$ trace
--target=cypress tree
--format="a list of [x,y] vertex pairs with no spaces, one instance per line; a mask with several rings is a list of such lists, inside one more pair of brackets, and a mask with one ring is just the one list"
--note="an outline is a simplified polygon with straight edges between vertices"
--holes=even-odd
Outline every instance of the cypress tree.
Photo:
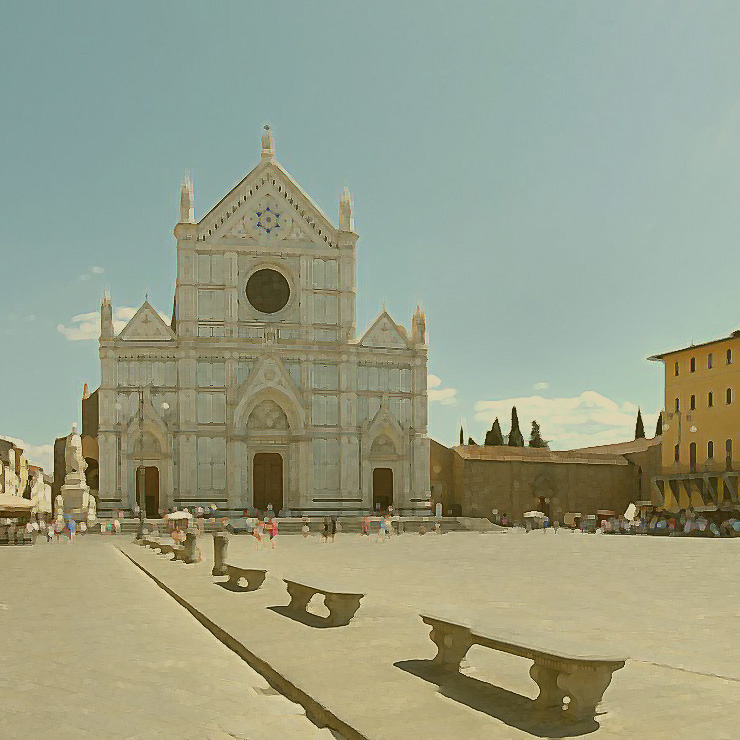
[[504,444],[503,437],[498,418],[496,418],[490,430],[486,434],[485,440],[484,444],[490,446],[499,446]]
[[656,427],[655,436],[661,436],[662,434],[662,411],[658,416]]
[[459,437],[460,441],[460,445],[463,446],[464,444],[464,437],[463,432],[463,428],[461,425],[460,430],[460,435]]
[[517,447],[524,447],[524,439],[519,427],[518,416],[515,405],[512,409],[512,414],[511,429],[508,440],[508,446]]
[[635,430],[635,439],[640,439],[645,437],[644,427],[640,409],[638,406],[638,411]]
[[529,441],[529,447],[538,448],[548,448],[548,443],[541,437],[540,428],[539,424],[534,419],[532,423],[532,428]]

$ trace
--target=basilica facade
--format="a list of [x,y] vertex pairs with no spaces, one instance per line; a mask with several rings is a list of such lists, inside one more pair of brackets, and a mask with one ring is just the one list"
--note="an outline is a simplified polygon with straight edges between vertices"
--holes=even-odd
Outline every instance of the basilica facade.
[[131,508],[138,502],[150,517],[167,508],[211,505],[235,513],[254,508],[293,515],[350,514],[393,507],[397,513],[428,514],[430,495],[429,441],[427,435],[427,352],[424,314],[417,307],[410,334],[384,311],[360,337],[356,332],[356,244],[350,195],[346,188],[340,199],[337,228],[276,161],[273,135],[266,129],[259,164],[197,223],[194,218],[192,185],[186,181],[181,190],[180,220],[174,231],[177,244],[177,282],[170,325],[146,301],[119,334],[114,332],[110,295],[101,304],[101,383],[98,394],[99,513]]

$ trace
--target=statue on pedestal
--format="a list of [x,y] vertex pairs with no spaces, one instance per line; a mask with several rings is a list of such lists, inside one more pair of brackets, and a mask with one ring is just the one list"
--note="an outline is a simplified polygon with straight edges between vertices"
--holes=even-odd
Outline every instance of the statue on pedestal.
[[67,436],[65,447],[65,465],[66,469],[65,482],[61,489],[61,495],[68,514],[76,520],[88,520],[90,503],[90,490],[86,483],[85,472],[87,465],[83,457],[81,437],[77,432],[76,424],[72,424],[72,432]]

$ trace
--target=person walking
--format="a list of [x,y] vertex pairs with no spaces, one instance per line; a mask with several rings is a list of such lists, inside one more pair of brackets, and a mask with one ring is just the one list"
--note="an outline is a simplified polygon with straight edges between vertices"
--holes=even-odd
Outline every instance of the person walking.
[[327,543],[329,539],[330,527],[330,522],[329,517],[325,517],[324,520],[322,532],[322,538],[324,543]]
[[369,533],[370,519],[369,515],[365,515],[362,519],[362,526],[361,535],[369,537]]
[[378,534],[378,541],[386,541],[386,521],[385,517],[381,516],[380,518]]
[[275,549],[276,540],[278,533],[278,524],[277,520],[274,516],[269,523],[269,530],[271,549]]
[[69,536],[69,542],[70,544],[74,543],[76,535],[76,524],[75,520],[70,518],[67,523],[67,525]]
[[334,540],[337,530],[337,521],[336,517],[331,517],[330,528],[330,533],[331,541],[334,542]]
[[305,516],[303,519],[303,524],[301,530],[304,539],[308,537],[310,532],[309,523],[308,519]]
[[62,523],[58,518],[54,523],[53,529],[55,537],[57,542],[59,543],[62,530]]
[[260,549],[262,544],[263,527],[263,523],[261,519],[258,519],[255,525],[254,530],[255,545],[255,549]]

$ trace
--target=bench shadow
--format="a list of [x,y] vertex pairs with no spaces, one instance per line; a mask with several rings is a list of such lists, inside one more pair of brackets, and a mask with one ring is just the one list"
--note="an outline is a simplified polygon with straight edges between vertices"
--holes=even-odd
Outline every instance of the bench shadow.
[[564,717],[559,709],[542,710],[535,708],[534,700],[478,679],[456,672],[450,672],[439,668],[430,660],[407,660],[395,662],[394,666],[402,670],[437,686],[442,695],[501,721],[506,724],[536,737],[547,738],[559,738],[576,737],[592,733],[599,729],[599,724],[594,719],[577,722]]
[[259,586],[249,586],[251,585],[244,586],[237,584],[231,583],[229,580],[221,582],[216,582],[216,585],[228,591],[235,592],[250,592],[258,590]]
[[286,617],[295,621],[314,628],[334,628],[338,626],[346,626],[344,625],[330,625],[327,617],[321,617],[305,611],[297,611],[291,610],[286,606],[272,606],[267,609]]

